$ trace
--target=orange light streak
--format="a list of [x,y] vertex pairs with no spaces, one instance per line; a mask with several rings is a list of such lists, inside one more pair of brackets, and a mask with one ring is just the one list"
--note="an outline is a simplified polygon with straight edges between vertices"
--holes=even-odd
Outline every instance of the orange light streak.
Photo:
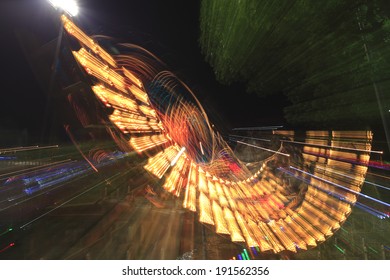
[[161,179],[164,174],[168,169],[170,167],[170,163],[177,152],[177,147],[173,146],[171,146],[160,152],[154,156],[148,159],[148,163],[144,166],[145,169],[157,177]]
[[276,253],[278,253],[286,249],[281,245],[279,241],[274,235],[272,231],[269,227],[268,224],[263,223],[265,222],[259,222],[258,227],[262,230],[265,235],[265,237],[270,244],[271,244],[273,252]]
[[163,186],[164,189],[173,194],[177,196],[180,192],[180,190],[184,181],[182,172],[186,165],[187,160],[183,157],[180,157],[167,178],[165,183]]
[[139,153],[162,145],[170,141],[169,140],[164,134],[163,134],[159,134],[161,135],[157,135],[138,137],[132,137],[129,142],[132,147]]
[[273,233],[285,248],[289,251],[296,252],[296,250],[294,242],[285,234],[284,229],[277,225],[275,221],[272,221],[268,223],[268,227],[272,230]]
[[136,102],[128,97],[114,91],[105,87],[104,85],[100,84],[99,85],[93,86],[92,89],[93,91],[100,100],[108,106],[112,106],[121,108],[127,111],[133,111],[137,112],[138,106]]
[[139,100],[149,105],[149,99],[147,93],[142,90],[136,86],[132,85],[131,85],[128,87],[133,95]]
[[212,212],[213,212],[216,229],[216,232],[220,234],[230,234],[230,233],[227,226],[221,206],[215,201],[213,201],[212,204]]
[[87,73],[112,86],[118,89],[127,94],[124,77],[117,73],[107,65],[102,62],[91,54],[85,49],[81,48],[78,52],[74,51],[72,52],[77,61],[84,67]]
[[212,225],[214,225],[214,222],[212,213],[211,208],[210,201],[206,195],[202,192],[200,192],[199,199],[199,220],[200,222]]
[[143,85],[140,79],[138,78],[131,72],[124,67],[122,67],[122,70],[125,76],[129,79],[131,79],[129,80],[140,88],[140,89],[143,88]]
[[75,37],[78,41],[87,47],[106,62],[112,66],[117,67],[115,60],[102,48],[92,39],[88,36],[69,19],[64,15],[61,15],[61,19],[64,27],[67,32],[71,35]]
[[196,179],[197,175],[196,168],[194,164],[191,164],[189,173],[188,178],[188,180],[186,188],[185,197],[183,203],[183,207],[191,211],[195,212],[196,210]]
[[236,220],[231,210],[227,208],[224,208],[224,216],[230,233],[231,239],[234,242],[245,242],[245,241],[244,237],[243,237]]
[[246,241],[246,244],[250,247],[255,247],[259,245],[254,238],[251,233],[250,230],[248,230],[247,226],[243,218],[239,212],[237,211],[234,212],[234,213],[236,220],[239,225],[241,229],[241,231]]

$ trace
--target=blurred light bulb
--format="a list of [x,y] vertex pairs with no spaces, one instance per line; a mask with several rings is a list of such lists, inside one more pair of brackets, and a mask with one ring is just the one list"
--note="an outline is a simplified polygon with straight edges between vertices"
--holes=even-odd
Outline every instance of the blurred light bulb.
[[76,1],[74,0],[49,0],[53,7],[62,9],[63,10],[72,16],[76,16],[78,13],[79,9]]

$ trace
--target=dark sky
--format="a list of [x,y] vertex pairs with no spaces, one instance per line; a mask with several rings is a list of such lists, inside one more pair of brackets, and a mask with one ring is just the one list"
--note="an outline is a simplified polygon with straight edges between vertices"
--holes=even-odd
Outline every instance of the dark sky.
[[[123,1],[115,0],[108,1],[96,0],[79,0],[80,6],[80,12],[77,18],[79,25],[89,34],[99,34],[114,37],[119,41],[138,44],[154,53],[164,61],[176,75],[189,85],[205,108],[212,122],[226,129],[238,126],[277,125],[283,121],[282,114],[283,103],[278,96],[262,100],[254,95],[246,94],[244,85],[238,84],[224,86],[215,81],[215,77],[210,66],[205,62],[198,43],[199,35],[199,19],[200,1],[142,0]],[[49,15],[51,7],[45,0],[13,0],[11,1],[2,1],[0,9],[1,36],[2,40],[0,57],[2,64],[2,106],[0,116],[0,128],[9,127],[21,129],[25,128],[35,135],[42,125],[45,107],[45,95],[40,87],[33,74],[15,34],[15,30],[22,29],[27,29],[48,39],[55,38],[57,31],[53,23],[54,19]]]

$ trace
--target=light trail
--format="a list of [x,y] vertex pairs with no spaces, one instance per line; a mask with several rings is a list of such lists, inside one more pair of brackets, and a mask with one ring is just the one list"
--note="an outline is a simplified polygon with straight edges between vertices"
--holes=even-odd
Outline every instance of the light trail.
[[322,147],[334,149],[348,150],[353,151],[365,152],[370,153],[383,154],[383,151],[379,151],[365,150],[361,149],[351,148],[336,146],[332,146],[320,144],[315,144],[302,142],[286,140],[279,140],[282,142],[298,144],[303,145],[317,147]]
[[283,126],[265,126],[263,127],[248,127],[234,128],[231,130],[237,130],[235,131],[240,130],[277,130],[279,128],[283,128]]
[[171,162],[170,164],[172,167],[176,164],[178,160],[185,151],[187,149],[184,147],[182,147],[178,153]]
[[388,176],[386,176],[382,175],[367,171],[367,174],[372,175],[378,177],[379,177],[390,180],[390,177]]
[[88,163],[95,172],[98,172],[98,170],[94,165],[88,158],[81,149],[77,143],[73,135],[70,130],[70,126],[66,124],[65,129],[74,145],[75,145],[76,149],[79,151],[82,156]]
[[[46,168],[47,167],[53,167],[57,165],[71,161],[71,159],[69,159],[65,160],[56,162],[50,163],[43,165],[33,167],[15,171],[7,173],[4,173],[0,174],[0,180],[3,179],[4,179],[10,176],[21,176],[26,175],[35,171]],[[13,175],[16,174],[18,175]]]
[[14,242],[13,242],[9,244],[5,247],[0,250],[0,253],[2,253],[8,249],[16,245],[15,244]]
[[41,215],[26,223],[19,227],[22,229],[31,224],[61,207],[77,198],[90,191],[96,188],[105,183],[106,183],[106,180],[110,180],[117,177],[121,175],[121,173],[118,173],[97,184],[75,196],[69,199],[57,206]]
[[[62,15],[61,18],[63,25],[65,29],[69,34],[73,36],[81,42],[91,50],[97,55],[101,57],[104,61],[108,63],[112,66],[115,67],[117,66],[115,61],[110,54],[109,54],[79,28],[69,19],[64,15]],[[67,2],[65,1],[60,1],[63,2]]]
[[[364,183],[376,186],[386,190],[390,190],[390,187],[388,187],[381,185],[365,180]],[[345,174],[341,173],[338,172],[333,169],[332,169],[331,173],[337,174],[347,178],[352,179],[353,179],[354,181],[355,177],[349,176]],[[321,168],[323,167],[316,166],[316,169],[324,170],[325,171],[329,171],[329,169]]]
[[345,190],[354,194],[358,196],[363,196],[363,197],[381,204],[385,206],[390,207],[390,204],[372,197],[364,194],[360,192],[356,191],[353,190],[346,187],[330,181],[326,179],[322,178],[310,173],[300,169],[290,166],[291,169],[298,171],[302,173],[310,176],[319,180],[327,183]]
[[[103,58],[92,48],[97,48],[97,43],[91,44],[90,38],[79,29],[77,37],[72,31],[73,24],[69,24],[67,31],[80,42],[79,48],[73,52],[75,58],[93,80],[91,87],[95,95],[95,99],[109,108],[110,113],[101,126],[116,132],[118,146],[125,151],[138,152],[147,162],[142,163],[144,169],[156,177],[152,179],[160,182],[163,189],[178,197],[182,188],[184,192],[183,207],[192,212],[197,212],[200,223],[214,225],[217,233],[228,234],[233,242],[244,242],[249,246],[258,247],[260,251],[278,253],[282,251],[296,252],[316,246],[334,233],[350,213],[352,205],[356,205],[371,213],[384,218],[383,213],[367,206],[356,202],[357,195],[366,196],[340,185],[336,187],[347,189],[348,193],[335,188],[333,183],[322,178],[322,182],[311,179],[325,189],[310,185],[307,197],[302,198],[302,204],[289,208],[291,198],[286,196],[286,192],[293,197],[298,194],[295,190],[287,190],[292,186],[277,174],[273,168],[273,163],[290,164],[283,158],[272,156],[255,175],[238,159],[219,133],[214,131],[203,108],[193,92],[179,79],[173,74],[151,53],[129,44],[121,44],[133,53],[113,57],[113,63],[109,63],[110,56]],[[329,161],[329,166],[337,162],[343,167],[345,161],[355,163],[359,160],[367,158],[371,148],[372,134],[367,132],[348,132],[308,131],[307,138],[318,135],[344,142],[346,138],[353,144],[360,143],[359,149],[304,143],[305,145],[325,148],[325,158],[330,149],[343,149],[351,152],[334,151]],[[266,131],[265,134],[275,134],[294,137],[295,132],[277,130],[283,126],[273,126],[245,127],[234,128],[233,131]],[[290,154],[282,152],[283,142],[280,150],[273,150],[241,141],[233,140],[238,143],[290,158]],[[321,154],[309,153],[317,148],[309,148],[301,155],[306,164],[320,160]],[[356,167],[362,172],[357,175],[356,189],[360,189],[367,168]],[[272,140],[230,134],[229,139],[248,139],[267,142]],[[290,170],[282,171],[291,176],[297,173],[290,165]],[[294,177],[303,180],[308,176],[302,173]],[[88,163],[97,170],[96,160]],[[249,259],[247,252],[241,258]],[[83,157],[88,160],[76,144]],[[367,153],[359,157],[358,153]]]
[[[28,201],[52,191],[62,187],[63,185],[68,184],[72,182],[77,181],[89,175],[88,171],[92,171],[87,163],[85,163],[86,169],[79,172],[71,174],[66,177],[61,178],[53,182],[48,182],[49,185],[41,187],[37,180],[32,181],[37,184],[33,186],[36,188],[28,194],[27,188],[23,188],[19,194],[5,199],[0,201],[0,205],[5,202],[12,202],[18,199],[18,201],[13,204],[10,204],[0,209],[1,212],[12,207],[16,205],[21,204]],[[52,187],[48,189],[51,185],[57,185],[57,186]],[[25,197],[29,197],[22,200],[20,200]],[[41,191],[39,192],[41,193],[35,194],[34,193]],[[62,182],[59,185],[58,182]],[[40,175],[36,175],[36,177]]]
[[390,218],[390,215],[386,213],[380,211],[371,207],[360,202],[356,202],[356,206],[364,211],[365,211],[371,214],[372,215],[376,216],[381,219]]
[[11,152],[15,152],[28,151],[35,150],[46,149],[57,148],[60,146],[56,145],[52,145],[50,146],[34,146],[22,147],[8,148],[0,149],[0,154],[2,153]]
[[249,137],[237,135],[229,134],[229,137],[243,138],[246,139],[257,140],[262,141],[269,142],[272,140],[268,139],[264,139],[252,137]]
[[290,157],[290,155],[288,154],[276,151],[265,148],[250,144],[240,141],[234,140],[235,141],[238,143],[246,145],[252,147],[260,149],[274,153],[282,155],[288,157]]
[[7,230],[2,233],[0,233],[0,237],[7,234],[8,233],[14,230],[12,229],[14,228],[9,227]]
[[203,147],[201,142],[199,142],[200,147],[202,155],[204,155],[204,152]]
[[348,158],[336,156],[331,156],[325,153],[318,153],[305,151],[304,154],[325,158],[337,161],[354,164],[362,166],[369,166],[377,168],[378,167],[372,166],[369,163],[371,162],[368,160],[363,160],[352,158]]
[[372,208],[359,202],[355,202],[351,201],[337,193],[324,189],[312,183],[307,179],[301,176],[298,176],[291,172],[283,168],[279,167],[278,170],[280,170],[285,173],[309,185],[314,187],[319,190],[328,195],[330,195],[335,198],[342,202],[346,202],[352,206],[357,204],[359,208],[381,219],[388,218],[390,218],[390,215],[388,214]]

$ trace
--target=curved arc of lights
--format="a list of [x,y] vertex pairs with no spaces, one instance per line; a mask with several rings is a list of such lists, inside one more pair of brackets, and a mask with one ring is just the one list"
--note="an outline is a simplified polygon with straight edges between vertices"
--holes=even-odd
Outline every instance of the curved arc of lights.
[[[356,201],[356,194],[349,194],[335,185],[319,178],[316,163],[360,173],[363,178],[367,168],[352,167],[352,163],[336,161],[338,156],[351,156],[355,161],[360,159],[351,154],[328,150],[324,154],[334,156],[325,159],[320,148],[307,147],[311,144],[310,136],[316,138],[316,133],[307,132],[308,145],[303,148],[302,161],[306,164],[313,164],[313,176],[306,178],[308,174],[298,175],[294,169],[280,169],[287,175],[303,181],[308,189],[299,193],[296,197],[289,198],[290,192],[286,189],[293,186],[283,184],[283,176],[273,172],[268,163],[278,164],[279,157],[275,154],[268,158],[254,175],[235,157],[233,151],[219,135],[213,131],[206,113],[197,98],[187,85],[169,71],[158,71],[150,64],[141,60],[145,55],[124,56],[116,55],[115,67],[122,66],[122,75],[105,63],[106,56],[102,57],[96,43],[92,44],[83,32],[72,33],[72,23],[67,22],[66,30],[73,36],[80,37],[79,41],[90,45],[95,55],[84,52],[73,52],[75,57],[88,73],[110,86],[111,91],[96,93],[96,96],[108,106],[117,105],[116,110],[110,119],[123,133],[129,133],[131,137],[128,143],[138,153],[158,147],[162,148],[157,153],[150,156],[144,168],[158,178],[166,176],[167,180],[163,187],[177,196],[184,190],[184,198],[183,207],[191,211],[198,211],[200,222],[215,226],[217,233],[229,235],[233,242],[244,242],[249,246],[259,246],[260,251],[278,253],[285,250],[293,252],[315,246],[333,234],[351,212],[351,207]],[[194,103],[176,96],[177,103],[167,105],[173,116],[165,116],[153,105],[142,83],[142,78],[158,84],[166,90],[167,96],[176,94],[179,86],[183,87]],[[175,136],[191,138],[180,142],[201,146],[193,151],[203,151],[207,144],[211,151],[211,161],[204,163],[197,163],[191,152],[191,147],[177,143]],[[211,143],[201,143],[191,132],[206,130]],[[320,136],[337,143],[337,137],[344,136],[339,133],[328,134],[324,132]],[[191,114],[202,119],[192,126],[186,125]],[[294,139],[294,133],[290,131],[275,131],[274,134],[279,134]],[[369,135],[351,134],[354,139],[370,141]],[[168,123],[169,117],[173,120],[177,116],[181,116],[183,128],[176,123]],[[129,114],[127,106],[135,105],[134,114]],[[134,67],[133,71],[143,76],[139,78],[126,67]],[[357,183],[357,193],[363,182],[360,177]],[[156,122],[161,123],[161,130],[154,130]],[[176,136],[171,135],[174,129],[181,131]],[[351,182],[347,189],[353,189],[355,186]],[[146,51],[147,55],[153,59],[154,55]],[[330,182],[337,181],[337,178],[329,178]],[[278,151],[282,151],[284,147],[283,142]],[[370,150],[371,145],[366,145],[365,149]],[[135,48],[133,44],[124,46]],[[199,111],[199,116],[195,114],[195,109]],[[187,178],[185,187],[183,177]],[[362,159],[369,160],[369,155]]]

